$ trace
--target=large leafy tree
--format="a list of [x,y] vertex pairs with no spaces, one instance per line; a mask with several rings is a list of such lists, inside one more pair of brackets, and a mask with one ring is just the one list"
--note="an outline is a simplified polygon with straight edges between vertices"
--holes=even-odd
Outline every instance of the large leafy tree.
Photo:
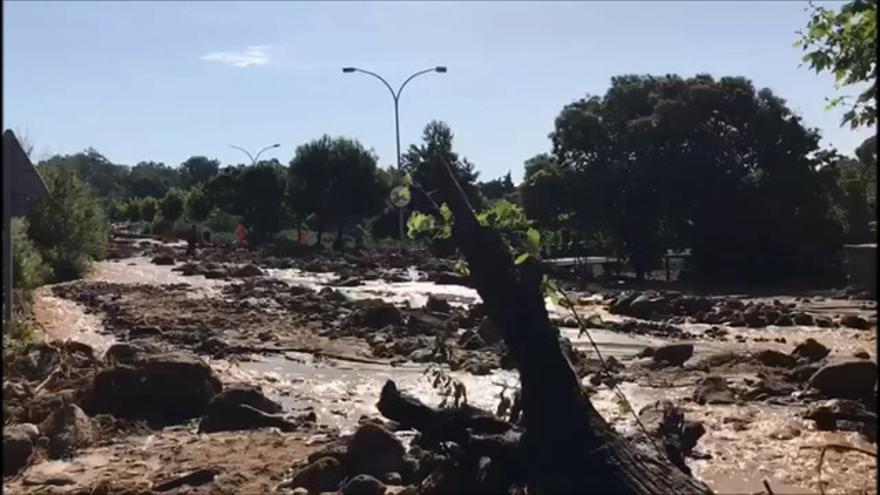
[[189,186],[207,182],[219,172],[220,164],[218,160],[210,159],[204,156],[193,156],[184,161],[180,166],[180,173],[183,179],[184,185]]
[[169,190],[159,202],[159,214],[164,221],[173,222],[177,220],[182,216],[186,202],[187,194],[185,191],[178,188],[174,188]]
[[830,71],[834,76],[838,87],[857,85],[868,85],[855,99],[848,97],[837,97],[830,100],[830,106],[836,106],[851,101],[849,110],[844,114],[843,121],[853,127],[872,126],[876,123],[876,90],[877,72],[876,61],[877,39],[877,0],[853,0],[842,5],[838,11],[811,4],[812,13],[805,30],[800,33],[800,40],[795,44],[807,52],[802,59],[817,72]]
[[512,199],[513,194],[516,192],[516,188],[512,180],[510,171],[502,177],[485,182],[481,182],[478,184],[480,192],[486,200]]
[[344,138],[323,137],[298,147],[289,169],[290,194],[289,201],[293,208],[302,216],[313,215],[319,245],[323,240],[323,232],[334,225],[337,230],[337,240],[341,242],[342,234],[347,226],[358,220],[380,212],[388,190],[387,183],[378,172],[375,156],[356,141]]
[[232,212],[242,216],[245,225],[248,229],[250,241],[256,244],[266,243],[281,229],[284,216],[284,202],[286,187],[286,180],[284,168],[277,161],[259,163],[254,166],[244,167],[240,172],[237,210]]
[[114,164],[92,147],[82,152],[71,155],[56,155],[41,163],[48,166],[69,168],[75,171],[79,178],[94,190],[101,198],[117,200],[122,198],[126,195],[125,186],[125,180],[128,174],[128,167]]
[[481,207],[482,203],[476,183],[479,174],[474,169],[474,165],[453,151],[453,133],[447,124],[439,121],[431,121],[424,130],[421,145],[412,145],[402,158],[403,169],[410,174],[413,183],[420,192],[412,193],[411,207],[420,212],[433,212],[434,208],[425,194],[431,195],[431,199],[437,204],[445,202],[438,187],[441,182],[437,174],[446,169],[433,166],[436,161],[441,160],[449,164],[453,173],[471,205],[475,208]]
[[834,267],[842,232],[832,213],[830,185],[817,170],[823,165],[817,130],[805,128],[783,101],[768,90],[756,91],[748,79],[738,78],[625,76],[613,78],[611,87],[604,97],[588,97],[566,106],[556,121],[556,129],[551,136],[571,201],[573,221],[608,231],[639,272],[647,270],[665,248],[692,247],[694,263],[703,275],[716,279],[778,280],[800,276],[819,277]]
[[148,197],[161,198],[167,193],[170,188],[181,185],[181,180],[179,171],[164,164],[150,161],[140,162],[136,165],[132,167],[125,180],[127,195],[139,198]]

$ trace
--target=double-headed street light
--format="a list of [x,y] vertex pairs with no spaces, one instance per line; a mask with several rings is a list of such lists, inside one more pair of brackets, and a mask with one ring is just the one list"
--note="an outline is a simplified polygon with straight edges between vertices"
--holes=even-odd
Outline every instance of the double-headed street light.
[[256,165],[260,155],[267,150],[280,147],[280,144],[274,144],[266,147],[260,150],[255,156],[253,155],[245,149],[241,147],[229,144],[231,145],[228,145],[232,148],[239,150],[243,152],[251,159],[252,165]]
[[[345,67],[342,69],[343,73],[351,73],[358,72],[370,75],[378,79],[384,84],[391,94],[394,102],[396,143],[397,165],[398,172],[402,174],[401,152],[400,139],[399,116],[399,101],[401,92],[408,83],[417,76],[431,72],[446,73],[448,69],[444,66],[436,66],[436,67],[418,71],[407,78],[396,91],[392,87],[383,77],[373,72],[354,67]],[[399,218],[400,237],[403,241],[403,210],[401,207]]]

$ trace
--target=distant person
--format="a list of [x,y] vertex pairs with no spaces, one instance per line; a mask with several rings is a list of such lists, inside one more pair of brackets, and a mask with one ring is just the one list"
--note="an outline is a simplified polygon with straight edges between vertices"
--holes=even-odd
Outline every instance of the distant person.
[[195,224],[192,224],[191,228],[187,237],[187,247],[186,256],[194,256],[197,244],[199,239],[198,237],[199,235],[197,227]]
[[236,227],[237,243],[238,247],[244,247],[245,230],[244,226],[242,224],[238,224],[237,229]]

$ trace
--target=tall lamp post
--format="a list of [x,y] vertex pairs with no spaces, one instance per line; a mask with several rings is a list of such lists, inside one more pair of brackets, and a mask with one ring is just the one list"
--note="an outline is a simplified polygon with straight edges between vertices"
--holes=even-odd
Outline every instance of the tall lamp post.
[[[418,71],[407,78],[396,91],[392,87],[383,77],[373,72],[354,67],[345,67],[342,69],[343,73],[349,73],[360,72],[374,77],[380,80],[390,92],[394,103],[396,143],[397,170],[402,174],[399,117],[399,103],[400,95],[405,86],[413,79],[418,76],[432,72],[443,73],[447,72],[446,66],[436,66],[436,67]],[[403,209],[399,207],[399,228],[401,241],[404,237],[403,232]]]
[[228,145],[232,148],[239,150],[243,152],[251,159],[252,165],[256,165],[259,157],[262,153],[270,149],[276,148],[280,147],[280,144],[273,144],[262,149],[254,156],[244,148],[233,145]]

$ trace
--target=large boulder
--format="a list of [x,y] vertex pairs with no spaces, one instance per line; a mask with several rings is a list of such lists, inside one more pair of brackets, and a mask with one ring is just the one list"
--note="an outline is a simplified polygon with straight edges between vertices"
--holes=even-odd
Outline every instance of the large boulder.
[[3,466],[3,476],[14,475],[27,465],[34,451],[34,442],[37,436],[32,432],[37,428],[22,428],[20,424],[4,427],[3,432],[3,444],[2,448]]
[[803,342],[797,345],[791,354],[793,356],[797,358],[804,358],[811,362],[815,362],[824,359],[831,351],[826,347],[812,338],[808,338]]
[[801,312],[793,314],[793,320],[794,324],[801,326],[813,326],[815,323],[813,316],[806,313]]
[[151,259],[151,263],[158,265],[174,265],[175,261],[173,257],[169,255],[160,255]]
[[98,373],[94,378],[93,384],[83,401],[84,409],[91,414],[106,413],[125,418],[146,420],[157,425],[174,424],[203,415],[212,398],[222,390],[222,384],[205,362],[192,355],[177,352],[144,355],[129,364],[113,366]]
[[810,385],[825,395],[832,398],[857,399],[869,398],[873,392],[877,378],[877,366],[874,362],[867,360],[847,360],[828,364],[819,369],[809,380]]
[[396,436],[381,425],[367,422],[361,425],[348,442],[348,456],[354,474],[367,474],[378,477],[390,472],[400,472],[403,467],[403,459],[405,451],[403,444]]
[[406,328],[410,334],[419,335],[427,335],[431,336],[454,331],[455,327],[447,320],[442,319],[432,315],[420,312],[413,312],[407,317]]
[[757,353],[756,356],[759,361],[766,366],[772,367],[791,368],[797,364],[797,359],[791,355],[770,349],[766,349]]
[[79,448],[89,446],[94,439],[95,433],[89,418],[79,407],[73,404],[67,404],[54,412],[39,425],[40,432],[49,439],[48,456],[53,459],[58,459],[72,455]]
[[277,403],[265,397],[259,389],[252,387],[238,387],[225,390],[213,398],[209,404],[199,426],[199,432],[208,433],[223,431],[233,431],[269,427],[276,427],[284,431],[292,431],[298,428],[296,424],[285,419],[277,414],[282,412],[282,407]]
[[445,313],[449,313],[452,308],[449,302],[444,299],[437,297],[433,295],[429,295],[426,302],[425,306],[425,310],[430,312]]
[[694,392],[694,400],[699,404],[730,404],[735,402],[735,398],[733,393],[724,377],[715,375],[710,375],[700,380]]
[[870,328],[870,322],[866,319],[860,316],[856,315],[845,315],[840,318],[840,325],[846,327],[857,329],[866,330]]
[[680,344],[674,344],[666,345],[656,348],[652,356],[655,362],[672,365],[679,366],[692,357],[694,348],[693,343],[682,343]]
[[404,322],[401,313],[393,304],[377,299],[369,299],[357,302],[354,311],[351,316],[351,322],[355,325],[378,329],[382,328],[388,325],[400,325]]

